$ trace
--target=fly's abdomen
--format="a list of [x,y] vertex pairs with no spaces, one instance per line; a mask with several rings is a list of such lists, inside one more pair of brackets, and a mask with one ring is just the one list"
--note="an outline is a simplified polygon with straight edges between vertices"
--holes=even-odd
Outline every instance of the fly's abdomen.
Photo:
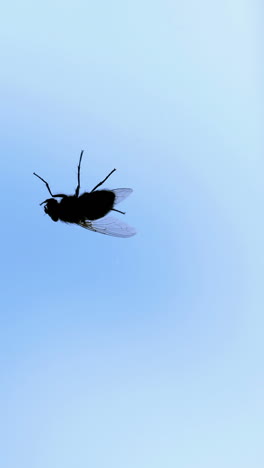
[[113,207],[115,199],[115,195],[112,191],[108,190],[99,190],[94,192],[89,193],[85,193],[79,197],[79,209],[82,214],[89,220],[94,220],[99,219],[105,216]]

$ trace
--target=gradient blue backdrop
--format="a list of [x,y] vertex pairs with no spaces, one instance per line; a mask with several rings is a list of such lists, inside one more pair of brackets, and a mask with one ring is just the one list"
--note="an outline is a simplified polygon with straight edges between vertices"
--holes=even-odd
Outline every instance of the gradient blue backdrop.
[[[6,3],[1,9],[1,221],[1,466],[8,468],[260,468],[264,467],[263,278],[263,206],[262,71],[260,66],[263,21],[261,1],[248,0],[196,1],[192,0],[76,1],[59,0],[36,2],[25,0]],[[130,239],[111,238],[66,225],[53,223],[38,204],[48,196],[45,186],[31,174],[35,171],[48,180],[53,191],[72,193],[76,185],[77,164],[81,148],[85,150],[82,171],[82,190],[89,190],[115,166],[118,170],[105,185],[110,188],[131,186],[135,192],[122,206],[127,212],[125,220],[138,229],[138,235]]]

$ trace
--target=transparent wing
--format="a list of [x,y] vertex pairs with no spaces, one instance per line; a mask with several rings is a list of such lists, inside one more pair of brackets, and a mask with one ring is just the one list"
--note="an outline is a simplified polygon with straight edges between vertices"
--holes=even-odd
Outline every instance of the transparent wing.
[[107,235],[116,237],[127,238],[132,236],[136,234],[136,230],[132,227],[123,222],[116,218],[108,216],[94,221],[85,220],[87,221],[82,221],[78,224],[82,227],[89,230]]
[[121,202],[130,195],[133,191],[132,189],[128,188],[119,188],[117,189],[113,189],[110,191],[114,192],[115,196],[115,198],[114,205],[115,205]]

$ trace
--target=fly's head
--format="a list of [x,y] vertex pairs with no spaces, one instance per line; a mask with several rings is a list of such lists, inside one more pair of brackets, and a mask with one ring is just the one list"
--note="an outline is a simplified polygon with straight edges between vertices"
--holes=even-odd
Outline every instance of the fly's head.
[[57,222],[59,218],[59,204],[57,200],[53,198],[51,198],[42,202],[41,205],[44,204],[44,212],[50,216],[53,221]]

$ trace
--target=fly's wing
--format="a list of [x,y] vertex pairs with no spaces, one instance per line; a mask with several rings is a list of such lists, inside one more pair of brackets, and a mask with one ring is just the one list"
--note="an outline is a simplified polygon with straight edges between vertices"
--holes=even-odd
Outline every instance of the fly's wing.
[[111,191],[115,194],[115,198],[114,205],[115,205],[121,202],[130,195],[133,191],[132,189],[128,188],[120,188],[116,189],[112,189]]
[[107,235],[116,237],[127,238],[132,236],[136,234],[136,230],[132,227],[123,222],[116,218],[108,216],[94,221],[84,220],[86,221],[80,221],[78,224],[82,227],[89,230]]

